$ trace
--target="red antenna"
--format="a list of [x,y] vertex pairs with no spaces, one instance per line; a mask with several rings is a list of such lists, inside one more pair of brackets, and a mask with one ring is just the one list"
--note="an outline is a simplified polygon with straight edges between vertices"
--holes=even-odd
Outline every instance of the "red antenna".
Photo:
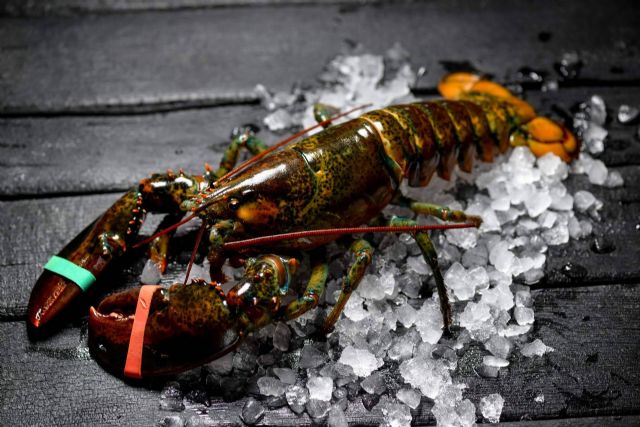
[[391,232],[398,233],[405,232],[414,233],[422,231],[435,230],[450,229],[473,228],[478,226],[470,223],[463,223],[461,224],[440,224],[426,225],[404,226],[384,226],[362,227],[338,228],[311,230],[287,233],[265,236],[243,240],[225,243],[222,248],[226,249],[235,250],[250,246],[269,244],[279,241],[321,236],[334,236],[363,233],[384,233]]
[[195,259],[196,254],[206,228],[206,223],[203,221],[198,233],[191,255],[188,265],[183,285],[186,285],[190,274],[191,269]]

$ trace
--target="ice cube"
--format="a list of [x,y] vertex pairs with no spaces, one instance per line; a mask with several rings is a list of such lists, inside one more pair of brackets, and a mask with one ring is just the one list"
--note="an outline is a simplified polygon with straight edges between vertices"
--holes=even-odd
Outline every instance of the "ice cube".
[[339,362],[352,367],[355,374],[361,377],[366,377],[383,365],[382,361],[374,356],[368,349],[359,349],[352,346],[348,346],[343,349]]
[[478,235],[478,230],[474,228],[466,228],[464,229],[456,229],[446,230],[445,233],[447,239],[450,243],[463,249],[469,249],[475,247],[477,243]]
[[213,372],[221,375],[225,375],[230,373],[233,367],[233,353],[229,353],[211,362],[207,365],[211,370]]
[[588,171],[588,178],[590,183],[598,185],[602,185],[606,182],[608,171],[606,167],[602,161],[598,160],[593,160],[592,164]]
[[509,158],[508,162],[515,170],[520,169],[531,169],[533,166],[536,159],[535,155],[526,147],[518,146],[513,149]]
[[555,223],[558,217],[558,216],[555,212],[551,211],[544,211],[538,218],[538,222],[542,228],[551,228]]
[[415,323],[417,316],[417,312],[412,306],[407,303],[400,305],[396,310],[397,320],[407,328],[411,327]]
[[574,196],[574,203],[577,210],[581,212],[585,212],[595,203],[596,199],[592,193],[587,191],[582,190],[576,192]]
[[324,363],[326,359],[326,355],[314,347],[310,344],[306,344],[303,348],[301,352],[299,363],[301,368],[306,369],[314,368],[318,367]]
[[457,299],[461,301],[467,300],[473,297],[475,293],[475,289],[467,271],[460,263],[456,262],[447,270],[444,276],[445,285],[449,288]]
[[180,384],[177,382],[170,382],[165,385],[160,394],[160,403],[159,405],[160,409],[168,411],[180,412],[185,409],[183,402],[183,395],[180,388]]
[[384,379],[382,375],[378,372],[374,372],[366,378],[361,382],[361,386],[367,393],[374,394],[381,394],[386,391],[386,387]]
[[409,358],[413,355],[414,349],[420,337],[415,328],[411,328],[408,332],[401,336],[395,338],[392,344],[388,350],[388,357],[393,360],[405,360]]
[[585,129],[582,134],[582,138],[588,151],[592,154],[598,154],[603,152],[604,148],[604,141],[608,135],[608,131],[601,126],[595,123],[590,122]]
[[477,329],[479,325],[491,319],[491,314],[489,305],[481,301],[480,303],[473,302],[469,302],[462,313],[460,314],[459,319],[460,326],[470,330]]
[[504,405],[504,398],[499,394],[492,394],[482,398],[479,404],[479,408],[484,418],[491,423],[499,423],[501,413]]
[[553,153],[550,152],[537,159],[537,163],[538,167],[543,175],[551,177],[556,180],[562,180],[566,178],[568,174],[568,167],[566,163]]
[[158,427],[184,427],[185,425],[185,421],[178,415],[172,415],[170,416],[166,416],[159,424],[158,422]]
[[488,261],[488,252],[486,247],[484,244],[480,244],[475,247],[464,252],[463,256],[461,261],[463,266],[469,269],[473,267],[480,266],[486,266]]
[[503,359],[507,359],[513,347],[512,342],[506,338],[496,334],[493,334],[489,340],[484,343],[484,347],[495,356]]
[[317,400],[330,401],[332,396],[333,388],[333,379],[328,377],[311,377],[307,382],[307,388],[309,391],[309,398]]
[[384,417],[384,420],[382,426],[387,427],[410,427],[412,419],[411,413],[409,407],[403,404],[397,403],[388,403],[380,408]]
[[514,316],[518,324],[521,325],[533,324],[534,320],[534,312],[531,308],[525,307],[520,307],[516,306],[514,310]]
[[273,346],[277,349],[281,351],[287,351],[289,347],[289,343],[291,338],[291,332],[289,328],[286,324],[282,322],[278,322],[274,330],[273,335]]
[[624,180],[619,172],[615,170],[611,171],[609,171],[604,186],[611,188],[619,187],[624,185]]
[[398,286],[403,293],[407,296],[411,298],[419,298],[422,287],[422,281],[420,275],[414,271],[411,270],[406,272],[397,278],[397,282]]
[[433,399],[438,395],[441,388],[446,384],[451,384],[451,378],[448,370],[441,361],[437,361],[428,357],[419,355],[411,359],[402,362],[399,369],[402,376],[407,383],[418,389],[426,396]]
[[297,124],[295,120],[291,114],[284,108],[279,108],[267,116],[263,119],[263,123],[272,131],[279,131],[287,129]]
[[574,51],[563,53],[563,54],[556,68],[557,70],[564,79],[573,79],[577,77],[579,73],[582,66],[582,61],[578,53]]
[[509,362],[505,359],[499,357],[488,355],[483,357],[483,364],[490,367],[495,367],[500,368],[505,367],[509,365]]
[[316,420],[321,420],[326,417],[328,413],[331,406],[330,402],[323,400],[309,399],[306,405],[306,410],[310,417]]
[[479,266],[469,270],[468,274],[471,285],[475,291],[479,291],[489,288],[490,280],[486,270],[484,267]]
[[530,217],[535,218],[551,206],[552,200],[547,190],[538,190],[540,191],[535,191],[528,194],[524,201],[525,206]]
[[555,351],[552,347],[547,346],[539,339],[537,339],[532,342],[524,345],[520,350],[522,355],[526,357],[541,356],[548,352]]
[[254,398],[250,397],[245,403],[242,410],[241,417],[244,422],[249,425],[253,425],[259,422],[265,413],[265,408]]
[[279,378],[282,383],[292,385],[290,384],[295,384],[296,380],[296,374],[294,370],[287,368],[273,368],[273,371],[275,375]]
[[623,124],[627,124],[632,122],[638,117],[639,113],[639,109],[625,104],[619,106],[617,117],[619,122]]
[[404,403],[412,409],[416,409],[419,405],[422,397],[421,393],[413,388],[406,387],[399,390],[396,395],[399,400]]
[[340,406],[336,404],[337,405],[332,405],[330,409],[328,414],[327,425],[329,427],[348,427],[348,423],[347,419],[343,410]]
[[287,387],[285,394],[286,399],[289,406],[295,413],[299,414],[303,412],[307,403],[309,399],[309,394],[307,388],[300,385],[292,385]]
[[416,256],[412,257],[407,257],[407,266],[410,270],[414,271],[420,275],[426,275],[430,274],[430,270],[423,257],[421,256]]
[[357,292],[351,295],[345,307],[343,312],[346,317],[356,322],[360,321],[364,319],[369,316],[369,313],[364,309],[363,304],[364,300]]
[[514,255],[509,249],[509,243],[502,241],[493,246],[490,251],[489,256],[489,260],[495,267],[499,271],[508,274],[510,274],[514,263],[516,259]]
[[279,396],[285,393],[286,388],[284,384],[277,378],[268,376],[265,376],[258,379],[257,383],[261,394],[265,396]]
[[422,307],[418,310],[417,317],[415,324],[417,330],[420,334],[423,341],[432,344],[436,344],[442,336],[443,330],[443,320],[439,305],[433,298],[425,301]]
[[147,285],[155,285],[159,283],[162,275],[158,266],[150,259],[148,259],[145,264],[140,277],[140,282]]
[[[358,287],[356,292],[363,298],[371,299],[376,300],[381,300],[385,298],[385,294],[384,290],[381,285],[380,277],[372,274],[367,274],[363,276],[363,277],[359,286]],[[348,315],[352,320],[356,321],[361,320],[358,313],[354,318]]]
[[558,222],[555,226],[550,229],[546,230],[541,234],[545,242],[549,245],[558,245],[566,243],[570,240],[569,239],[568,220],[566,223],[562,222]]

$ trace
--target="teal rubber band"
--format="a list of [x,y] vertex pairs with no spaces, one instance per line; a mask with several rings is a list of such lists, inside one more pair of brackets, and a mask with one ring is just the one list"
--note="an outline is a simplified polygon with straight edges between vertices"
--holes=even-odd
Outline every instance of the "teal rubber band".
[[75,264],[67,259],[54,255],[43,268],[70,280],[77,284],[84,292],[96,281],[96,277],[88,270]]

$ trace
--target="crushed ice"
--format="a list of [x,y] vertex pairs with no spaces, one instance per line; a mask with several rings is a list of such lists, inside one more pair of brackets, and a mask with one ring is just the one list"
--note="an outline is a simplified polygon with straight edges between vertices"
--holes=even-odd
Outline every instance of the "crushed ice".
[[[446,346],[441,345],[443,326],[437,294],[424,289],[433,289],[434,279],[415,242],[407,235],[380,237],[374,262],[346,306],[326,344],[308,339],[339,295],[340,281],[349,264],[345,257],[336,257],[330,266],[331,275],[323,301],[329,304],[290,322],[271,325],[248,337],[237,352],[203,367],[207,390],[224,390],[226,400],[251,395],[242,408],[241,418],[247,425],[259,422],[267,410],[286,406],[297,414],[306,414],[317,422],[325,421],[331,426],[347,426],[347,402],[359,398],[365,408],[383,416],[385,426],[408,426],[423,397],[433,402],[431,411],[439,426],[470,426],[476,423],[476,404],[485,421],[498,423],[506,400],[498,394],[489,394],[476,403],[463,397],[464,383],[453,375],[459,359],[475,340],[484,350],[477,373],[494,378],[513,361],[514,352],[531,359],[555,351],[540,340],[528,337],[535,319],[533,299],[528,286],[542,280],[548,247],[589,236],[603,204],[588,190],[569,193],[563,182],[571,174],[584,174],[592,184],[615,188],[624,184],[621,174],[607,169],[603,162],[593,157],[605,149],[608,132],[605,128],[607,112],[604,100],[596,94],[579,106],[573,124],[584,143],[579,159],[569,166],[551,153],[537,159],[526,148],[517,147],[491,164],[477,164],[472,175],[458,172],[458,179],[478,187],[471,197],[456,199],[446,191],[455,189],[455,179],[448,183],[436,177],[427,189],[402,187],[406,195],[455,208],[484,218],[480,229],[451,230],[433,233],[446,286],[454,305],[454,338],[446,338]],[[408,54],[396,45],[384,57],[367,54],[338,56],[330,63],[321,77],[323,88],[275,94],[260,86],[256,89],[269,113],[264,122],[272,131],[313,124],[312,104],[323,101],[342,110],[369,102],[378,108],[398,100],[411,102],[409,89],[416,78],[408,63]],[[161,409],[181,411],[183,399],[178,383],[170,383],[162,393]],[[580,59],[574,54],[566,54],[559,65],[562,76],[571,79],[579,71]],[[632,123],[638,116],[637,108],[621,105],[616,117],[620,123]],[[142,277],[147,282],[158,282],[158,273],[148,264]],[[553,82],[543,82],[543,90],[555,90]],[[226,268],[225,275],[237,278],[238,272]],[[196,270],[206,276],[206,265]],[[534,399],[544,403],[543,394]]]

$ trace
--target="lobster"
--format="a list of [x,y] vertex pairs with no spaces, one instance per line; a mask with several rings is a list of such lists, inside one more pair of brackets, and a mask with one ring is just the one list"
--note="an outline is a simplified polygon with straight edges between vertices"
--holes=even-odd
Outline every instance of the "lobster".
[[[482,219],[456,210],[408,199],[398,189],[405,178],[410,186],[426,186],[434,174],[449,180],[455,165],[470,173],[475,156],[488,163],[511,146],[526,145],[538,156],[552,152],[568,162],[577,157],[581,145],[569,129],[547,118],[538,116],[531,106],[500,85],[470,73],[455,73],[444,77],[437,88],[445,99],[397,106],[371,111],[340,125],[328,126],[330,118],[319,123],[328,128],[278,151],[266,147],[250,128],[236,132],[217,170],[207,167],[205,175],[188,175],[183,172],[151,175],[132,188],[49,262],[33,289],[28,308],[28,325],[31,332],[45,329],[100,276],[106,267],[133,247],[149,243],[150,258],[162,272],[166,269],[169,237],[178,226],[198,216],[202,221],[195,248],[207,230],[212,283],[197,279],[167,288],[145,286],[109,296],[89,312],[89,344],[92,355],[106,368],[116,374],[139,378],[169,374],[203,364],[232,350],[249,333],[273,321],[293,319],[318,305],[329,270],[321,257],[313,258],[311,274],[304,293],[285,303],[299,261],[293,253],[314,249],[336,239],[340,234],[369,231],[410,231],[433,273],[440,302],[445,331],[451,323],[451,309],[434,247],[425,228],[409,218],[394,217],[379,227],[357,228],[380,218],[381,210],[391,202],[454,224],[442,224],[442,228],[479,226]],[[364,239],[355,239],[349,248],[355,259],[344,277],[340,297],[324,322],[324,331],[330,331],[372,260],[373,247]],[[141,243],[134,242],[147,212],[168,213],[166,221],[172,225]],[[244,266],[244,277],[225,294],[219,283],[224,279],[221,269],[226,260]],[[234,169],[240,149],[246,149],[255,157]]]

